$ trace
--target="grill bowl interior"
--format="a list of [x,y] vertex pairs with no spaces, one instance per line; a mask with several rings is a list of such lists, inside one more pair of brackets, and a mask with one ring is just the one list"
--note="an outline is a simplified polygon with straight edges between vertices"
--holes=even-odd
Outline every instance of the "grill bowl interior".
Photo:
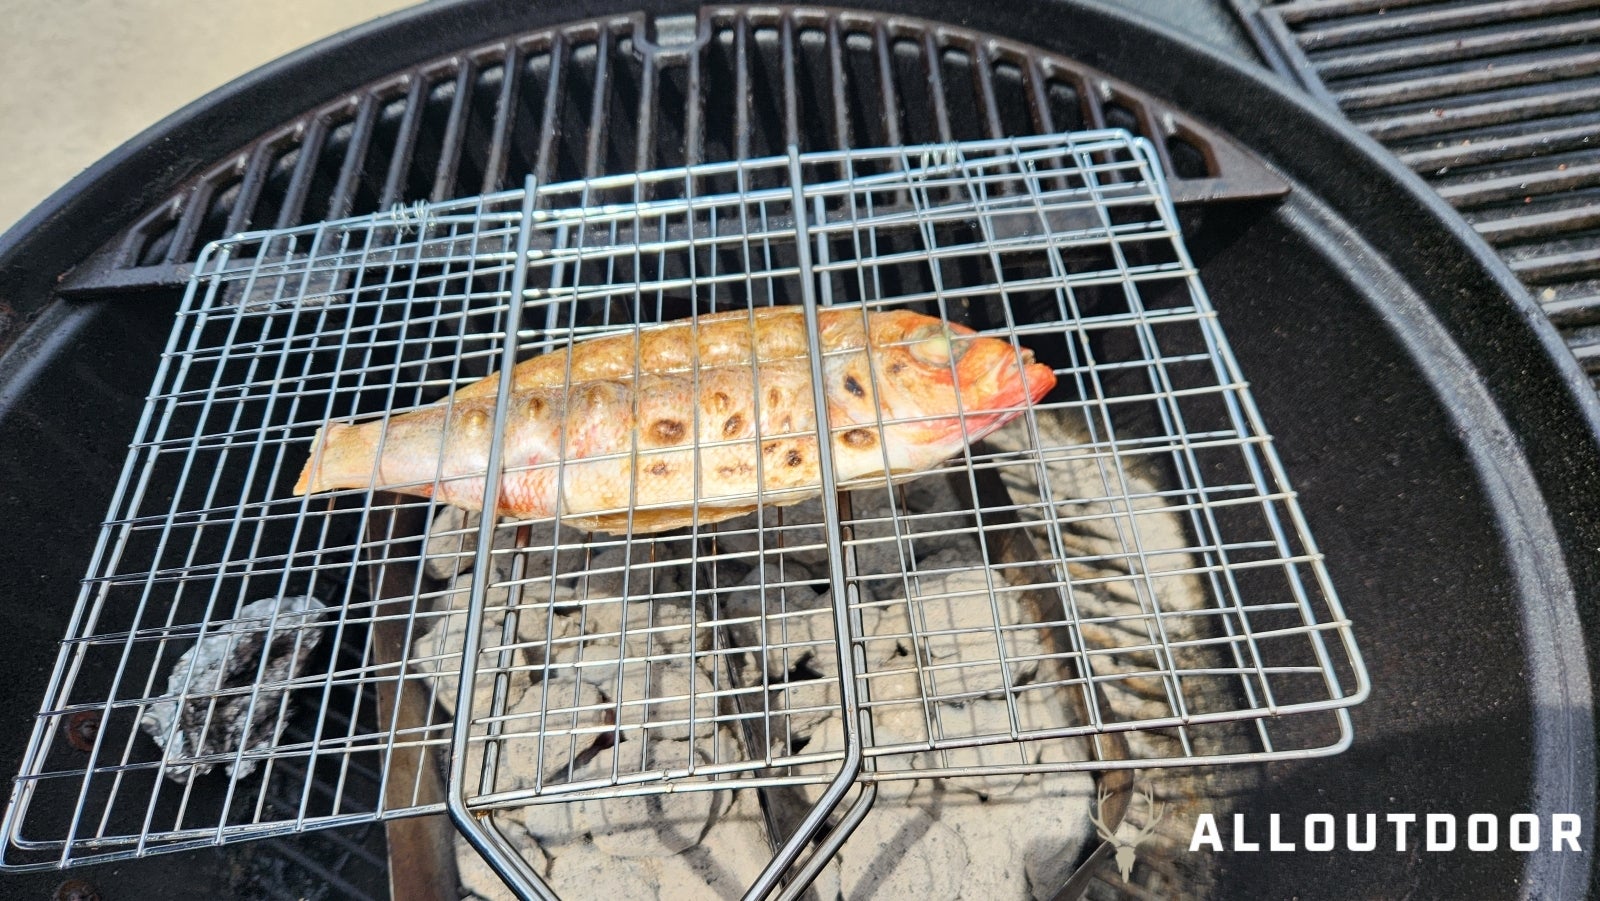
[[[1294,186],[1286,202],[1192,209],[1188,241],[1353,621],[1375,683],[1372,698],[1356,711],[1357,743],[1337,759],[1273,764],[1238,806],[1258,821],[1275,812],[1294,822],[1308,812],[1594,811],[1590,674],[1575,597],[1599,597],[1593,554],[1600,487],[1592,397],[1509,275],[1406,176],[1352,133],[1257,77],[1180,40],[1089,4],[1066,4],[1048,15],[1074,23],[1057,34],[1037,34],[1025,12],[1005,10],[987,27],[1093,64],[1223,128],[1266,157]],[[17,736],[27,729],[168,327],[177,295],[160,292],[95,301],[48,301],[50,284],[191,168],[183,160],[218,158],[303,108],[302,98],[335,95],[396,65],[562,16],[488,2],[416,10],[284,61],[167,122],[77,181],[0,240],[1,293],[37,319],[0,362],[0,466],[7,481],[0,579],[14,609],[3,714]],[[1589,878],[1587,857],[1502,852],[1464,855],[1217,855],[1187,862],[1214,872],[1217,898],[1246,894],[1344,897],[1424,883],[1443,895],[1511,896],[1530,883],[1578,898]],[[117,879],[187,898],[162,875],[176,868],[222,870],[223,854],[209,851],[119,866]],[[8,879],[18,893],[45,893],[60,879],[47,874]],[[897,10],[934,19],[957,15],[935,3],[910,3]],[[1221,794],[1245,780],[1219,768],[1205,775]],[[14,771],[16,748],[0,749],[0,763]],[[253,104],[245,121],[218,125]]]

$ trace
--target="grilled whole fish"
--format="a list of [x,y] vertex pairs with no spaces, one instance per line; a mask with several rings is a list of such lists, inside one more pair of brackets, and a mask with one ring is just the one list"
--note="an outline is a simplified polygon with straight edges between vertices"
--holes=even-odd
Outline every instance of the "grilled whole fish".
[[[557,516],[585,530],[651,532],[720,521],[754,511],[758,503],[785,505],[818,495],[821,488],[812,374],[801,308],[773,307],[705,316],[577,342],[571,348],[531,358],[515,367],[504,436],[498,513],[527,520]],[[843,487],[865,487],[926,472],[1016,417],[1055,385],[1054,371],[1007,341],[982,337],[966,327],[908,311],[864,312],[859,308],[830,308],[819,312],[829,431],[837,478]],[[371,488],[429,497],[470,510],[481,509],[499,380],[492,375],[426,407],[358,424],[330,422],[318,431],[294,494]]]

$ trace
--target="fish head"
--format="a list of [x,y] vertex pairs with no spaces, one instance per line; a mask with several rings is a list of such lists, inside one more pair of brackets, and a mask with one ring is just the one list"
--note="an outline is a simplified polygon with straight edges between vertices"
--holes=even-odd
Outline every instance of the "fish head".
[[[871,387],[862,384],[859,372],[853,385],[846,372],[830,390],[830,404],[837,403],[847,422],[881,422],[882,444],[892,471],[916,471],[942,461],[1021,415],[1056,385],[1054,369],[1035,361],[1032,352],[999,338],[984,336],[967,327],[905,310],[875,316],[866,351],[871,358]],[[848,448],[851,443],[847,432],[843,444]]]

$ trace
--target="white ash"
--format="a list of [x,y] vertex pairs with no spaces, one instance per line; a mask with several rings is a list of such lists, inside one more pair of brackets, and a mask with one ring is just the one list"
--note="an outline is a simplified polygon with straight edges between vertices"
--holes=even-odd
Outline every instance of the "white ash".
[[[666,857],[681,853],[699,844],[719,804],[718,793],[706,790],[669,794],[631,795],[577,801],[573,815],[575,827],[590,835],[596,849],[615,857]],[[648,749],[646,767],[652,769],[668,769],[684,765],[688,757],[697,756],[701,764],[710,762],[705,756],[696,754],[683,742],[657,743]],[[608,749],[595,758],[598,769],[610,768],[612,756],[629,752],[624,748]]]
[[[792,768],[814,781],[773,790],[803,811],[822,796],[845,742],[838,695],[833,605],[818,501],[766,513],[761,533],[753,516],[723,523],[700,538],[698,567],[649,560],[650,545],[604,536],[553,553],[554,528],[535,524],[521,584],[512,689],[507,696],[495,791],[525,791],[530,802],[494,818],[562,897],[738,897],[771,858],[767,819],[754,789],[648,792],[560,800],[567,786],[605,785],[617,775],[652,772],[704,786],[691,769],[767,753],[821,755],[829,759]],[[974,523],[948,477],[935,475],[888,490],[852,494],[858,580],[853,587],[875,746],[907,749],[878,762],[907,777],[881,781],[875,808],[816,881],[809,896],[817,899],[1050,898],[1094,841],[1095,779],[1084,772],[1001,772],[1094,758],[1087,739],[1065,738],[928,750],[928,741],[953,736],[1007,736],[1082,725],[1083,691],[1070,649],[1035,624],[1043,612],[997,568],[985,567]],[[1097,678],[1152,667],[1147,649],[1159,615],[1169,638],[1198,637],[1206,619],[1165,615],[1205,605],[1202,587],[1194,577],[1165,577],[1155,596],[1121,549],[1135,543],[1156,569],[1187,569],[1185,520],[1164,505],[1155,476],[1099,458],[1059,456],[1045,463],[1071,564],[1076,615],[1106,620],[1081,627]],[[445,508],[428,539],[428,572],[452,586],[434,624],[414,645],[414,668],[437,673],[436,699],[451,709],[476,537],[477,516]],[[1171,714],[1166,687],[1158,678],[1097,681],[1094,696],[1101,716],[1113,721]],[[511,528],[496,533],[483,645],[501,647],[514,549]],[[468,848],[460,873],[469,898],[510,897]],[[1017,506],[1040,503],[1032,468],[1001,467],[1003,481]],[[1066,423],[1040,418],[1044,441],[1059,448],[1084,443]],[[1018,423],[989,438],[991,449],[1026,451],[1029,432]],[[1104,497],[1109,480],[1140,497],[1130,512],[1105,502],[1060,500]],[[1134,755],[1171,756],[1160,735],[1130,735]],[[915,777],[919,771],[954,769],[974,775]],[[688,555],[686,544],[657,557],[675,562]],[[493,685],[481,676],[473,691],[485,699]],[[475,745],[468,769],[475,776],[483,751]]]
[[[441,506],[432,523],[426,547],[425,574],[433,579],[448,580],[469,573],[475,564],[481,516],[477,513],[464,511],[457,507]],[[515,549],[515,538],[512,530],[496,529],[493,546],[495,550],[509,552]]]
[[[525,567],[524,575],[529,578],[548,576],[552,571],[567,572],[581,571],[587,567],[584,548],[573,543],[577,533],[571,526],[563,526],[558,530],[553,522],[526,523],[529,534],[525,552],[516,550],[516,530],[502,527],[495,530],[491,557],[499,577],[507,577],[513,556],[521,556]],[[424,562],[424,573],[432,579],[448,581],[471,572],[475,565],[481,516],[477,513],[441,505],[430,527]],[[559,565],[553,566],[559,551]]]
[[959,897],[969,864],[969,853],[966,845],[952,829],[936,819],[937,811],[925,806],[885,805],[880,809],[876,808],[839,854],[842,895],[849,898],[918,898]]
[[[516,791],[569,782],[575,780],[574,764],[591,751],[596,742],[593,736],[546,735],[541,741],[538,726],[543,716],[559,721],[563,727],[607,728],[603,712],[609,707],[600,691],[592,685],[571,679],[559,680],[552,679],[529,685],[516,693],[516,700],[508,704],[503,715],[503,735],[510,736],[501,742],[493,784],[494,791]],[[484,756],[484,743],[472,742],[469,747],[465,769],[469,783],[479,779]]]
[[[453,714],[456,707],[456,688],[462,663],[461,654],[466,632],[468,599],[472,576],[468,574],[454,577],[451,589],[444,595],[438,608],[419,618],[408,664],[412,671],[429,675],[435,702],[445,711]],[[485,653],[506,645],[504,639],[509,593],[505,587],[491,587],[486,591],[482,634],[479,642]],[[517,606],[517,635],[545,637],[548,625],[562,631],[567,628],[564,618],[547,616],[548,605],[529,604]],[[517,642],[512,653],[523,658],[518,662],[524,667],[535,667],[540,661],[531,657],[543,644],[530,642]],[[494,690],[494,675],[481,666],[475,684],[475,697],[487,700]],[[514,679],[506,702],[514,703],[526,685],[526,679]]]
[[[1094,562],[1071,564],[1070,576],[1085,583],[1074,594],[1083,637],[1092,650],[1090,665],[1097,677],[1151,670],[1157,665],[1151,646],[1159,643],[1162,629],[1170,642],[1203,636],[1204,618],[1165,615],[1174,612],[1199,609],[1207,604],[1207,595],[1197,575],[1155,575],[1193,569],[1193,561],[1184,549],[1190,546],[1183,519],[1157,494],[1163,487],[1154,474],[1125,462],[1119,468],[1098,457],[1072,456],[1054,458],[1045,465],[1055,498],[1101,498],[1126,491],[1134,500],[1058,501],[1058,514],[1073,522],[1062,534],[1075,556]],[[1167,684],[1159,678],[1137,677],[1096,681],[1102,715],[1127,720],[1171,716],[1174,712]],[[1002,472],[1009,494],[1018,505],[1039,502],[1037,482],[1012,469]],[[1040,417],[1037,424],[1043,442],[1060,448],[1078,443],[1066,420]],[[1002,450],[1021,450],[1026,444],[1025,432],[1010,427],[990,437],[990,442]],[[1144,733],[1130,735],[1137,756],[1157,756],[1157,749],[1140,746]],[[1138,549],[1137,559],[1127,549]]]
[[[315,626],[326,605],[311,596],[265,598],[243,606],[235,619],[209,625],[207,635],[180,656],[170,672],[165,696],[146,707],[139,725],[163,750],[166,777],[181,784],[214,770],[215,762],[189,763],[196,758],[238,751],[248,731],[246,752],[274,746],[289,720],[285,683],[294,680],[321,641],[324,630]],[[245,757],[225,765],[227,775],[242,778],[254,772],[258,761]]]
[[[474,848],[465,842],[458,840],[455,844],[457,874],[461,884],[463,899],[477,899],[481,901],[518,901],[518,897]],[[542,870],[544,861],[534,860],[535,870]]]
[[633,859],[615,858],[591,847],[588,851],[569,849],[552,856],[551,866],[546,878],[563,898],[627,899],[654,899],[671,896],[665,895],[656,861],[648,858]]

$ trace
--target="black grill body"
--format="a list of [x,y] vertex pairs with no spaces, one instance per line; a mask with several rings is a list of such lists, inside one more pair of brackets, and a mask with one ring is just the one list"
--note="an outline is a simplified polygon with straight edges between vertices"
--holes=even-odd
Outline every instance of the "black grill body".
[[[775,149],[1013,133],[1082,124],[1126,124],[1155,137],[1197,199],[1227,194],[1236,200],[1187,207],[1188,239],[1362,639],[1376,687],[1357,715],[1357,745],[1337,759],[1273,765],[1238,806],[1259,823],[1271,812],[1297,823],[1308,812],[1577,810],[1595,822],[1592,654],[1583,643],[1600,597],[1600,406],[1582,373],[1513,273],[1420,179],[1327,109],[1183,38],[1093,2],[992,5],[979,27],[969,5],[929,0],[864,4],[865,14],[596,1],[580,9],[493,1],[428,4],[323,43],[249,76],[155,127],[69,185],[0,240],[0,294],[25,320],[0,358],[1,594],[21,599],[3,672],[15,689],[0,714],[24,735],[168,326],[185,265],[201,242],[237,227],[285,224],[476,192],[532,171],[552,179]],[[1521,855],[1507,851],[1481,854],[1194,855],[1186,863],[1209,870],[1213,897],[1386,897],[1418,884],[1437,897],[1583,897],[1591,876],[1589,855]],[[224,868],[218,851],[124,865],[92,877],[142,897],[190,897],[170,878],[173,866]],[[1265,161],[1270,173],[1229,186],[1234,144]],[[7,893],[48,892],[54,878],[8,881]],[[1220,794],[1237,780],[1224,768],[1206,775]],[[713,86],[738,102],[695,105]],[[1046,72],[1029,45],[1067,62]],[[1226,133],[1226,143],[1194,140],[1207,125]],[[17,748],[0,748],[0,768],[15,769]]]

